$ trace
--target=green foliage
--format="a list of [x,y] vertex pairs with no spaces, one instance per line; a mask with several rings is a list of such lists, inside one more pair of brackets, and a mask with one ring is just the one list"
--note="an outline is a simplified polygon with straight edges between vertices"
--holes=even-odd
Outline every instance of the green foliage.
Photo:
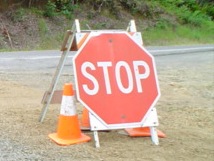
[[162,29],[166,29],[171,27],[172,26],[171,22],[168,22],[170,21],[164,18],[159,18],[156,23],[155,26],[155,28]]
[[158,7],[153,5],[155,3],[152,3],[148,1],[132,0],[121,0],[121,4],[123,7],[124,8],[129,11],[134,15],[139,14],[137,15],[141,15],[148,18],[152,18],[156,13],[157,12],[159,12]]
[[60,7],[60,12],[61,14],[66,16],[68,19],[72,19],[73,18],[73,14],[76,9],[78,9],[78,5],[77,4],[73,4],[66,2],[67,3],[63,3],[61,9]]
[[178,16],[183,24],[190,24],[196,26],[200,26],[207,21],[210,21],[211,20],[210,17],[204,14],[199,10],[196,10],[192,12],[185,7],[181,7],[180,10],[176,11],[177,16]]
[[[59,13],[67,17],[72,16],[76,9],[78,9],[84,3],[85,6],[92,6],[87,12],[87,16],[88,20],[94,20],[98,14],[100,14],[113,19],[116,18],[116,19],[120,18],[123,11],[131,13],[133,17],[137,20],[141,19],[146,20],[152,21],[152,23],[142,32],[144,41],[146,45],[159,45],[182,44],[205,43],[214,43],[214,37],[209,33],[212,33],[214,29],[214,24],[213,20],[214,12],[214,4],[204,0],[143,0],[145,1],[139,0],[88,0],[86,1],[82,0],[76,1],[79,3],[71,3],[71,1],[64,1],[62,0],[58,6],[55,10]],[[94,23],[91,27],[95,29],[101,29],[106,28],[108,24],[105,22],[98,23]]]
[[[86,0],[88,1],[81,0],[77,1],[71,0],[55,0],[51,1],[49,0],[45,7],[44,15],[48,17],[52,17],[58,14],[65,15],[68,19],[72,19],[75,11],[79,9],[79,5],[84,4],[88,6],[91,6],[93,10],[89,9],[88,12],[88,16],[91,20],[98,14],[107,13],[110,15],[105,15],[111,17],[112,14],[117,18],[121,18],[122,12],[124,9],[133,15],[133,16],[146,18],[147,19],[160,19],[162,14],[175,14],[178,21],[182,24],[190,24],[194,26],[201,26],[201,24],[214,19],[214,3],[209,2],[209,0],[205,1],[206,0],[152,0],[154,1],[147,0],[141,1],[143,0]],[[158,21],[157,26],[161,27],[165,27],[171,22],[162,21]]]
[[104,10],[108,9],[112,15],[116,16],[116,18],[120,18],[121,16],[121,12],[122,10],[126,10],[132,14],[133,15],[143,16],[149,18],[151,18],[161,12],[162,12],[158,6],[154,5],[155,4],[149,1],[135,0],[113,0],[115,1],[109,0],[87,0],[87,4],[92,6],[94,10],[100,13]]
[[57,15],[63,15],[67,17],[68,19],[72,19],[73,18],[73,14],[76,9],[78,9],[78,4],[71,3],[71,1],[67,0],[57,0],[54,2],[53,2],[49,0],[45,7],[44,11],[44,15],[48,17],[53,17]]
[[45,7],[44,10],[44,16],[48,17],[52,17],[56,16],[56,7],[55,3],[54,3],[49,0],[48,1],[48,2]]
[[34,14],[39,16],[43,16],[44,13],[43,10],[33,7],[30,9],[30,12]]
[[[105,9],[109,10],[112,15],[116,16],[116,18],[119,18],[120,16],[121,5],[119,1],[105,0],[87,0],[89,1],[85,2],[87,5],[92,6],[93,10],[96,12],[100,13],[105,10],[107,10]],[[94,15],[92,14],[90,14],[94,12],[92,11],[90,11],[92,12],[89,14],[89,17]]]
[[46,22],[43,18],[40,18],[38,22],[38,26],[39,32],[41,37],[45,37],[48,32],[48,28]]
[[90,11],[92,10],[88,11],[87,16],[88,19],[92,19],[96,17],[96,15],[97,15],[95,11]]
[[205,13],[209,16],[210,16],[213,21],[214,19],[214,3],[207,3],[209,4],[204,4],[202,8],[202,11]]
[[[214,3],[210,0],[46,0],[41,2],[41,4],[46,4],[38,7],[32,5],[29,9],[21,8],[17,8],[11,12],[9,9],[7,13],[13,22],[25,22],[27,16],[30,10],[30,14],[35,14],[38,19],[38,35],[41,41],[37,48],[44,49],[50,49],[60,45],[64,34],[64,30],[70,29],[70,20],[74,18],[77,14],[76,10],[82,14],[77,18],[80,18],[81,26],[86,26],[85,29],[102,29],[127,28],[126,24],[131,19],[135,19],[138,31],[142,33],[145,46],[146,45],[178,45],[183,44],[214,43],[214,34],[212,34],[214,30]],[[68,19],[63,18],[63,25],[61,25],[62,21],[57,21],[62,18],[59,18],[52,19],[52,25],[58,25],[58,27],[63,27],[64,24],[69,24],[63,29],[61,28],[62,33],[52,33],[49,30],[46,17],[51,18],[57,16],[64,16]],[[0,46],[5,46],[5,37],[0,35]]]
[[[210,15],[214,12],[213,6],[212,4],[210,9],[207,5],[209,4],[207,3],[203,3],[203,5],[198,2],[199,1],[193,0],[163,0],[154,0],[157,2],[164,8],[166,12],[170,13],[174,13],[177,17],[181,24],[189,24],[195,26],[201,26],[202,24],[212,20],[212,18]],[[210,14],[207,14],[208,13]]]
[[103,23],[99,23],[94,25],[93,27],[96,29],[101,29],[106,28],[106,24],[107,25],[104,21]]
[[12,20],[15,22],[19,22],[24,21],[26,13],[25,9],[21,8],[18,8],[14,13],[13,15],[12,13]]
[[180,25],[175,28],[159,29],[161,28],[151,28],[144,31],[142,35],[143,37],[144,43],[146,46],[151,45],[181,45],[186,44],[184,45],[199,44],[213,44],[214,42],[214,35],[210,35],[210,29],[206,29],[208,28],[206,26],[201,28],[194,28],[190,26],[184,26]]

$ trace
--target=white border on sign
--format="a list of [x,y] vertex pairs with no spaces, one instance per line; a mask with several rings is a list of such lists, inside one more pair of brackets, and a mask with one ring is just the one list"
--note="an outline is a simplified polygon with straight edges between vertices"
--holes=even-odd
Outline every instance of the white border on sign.
[[[83,106],[89,110],[90,115],[91,126],[93,127],[92,129],[100,130],[119,129],[130,128],[139,127],[143,127],[147,125],[146,120],[148,120],[151,116],[150,112],[151,114],[152,109],[156,109],[154,107],[160,97],[160,91],[158,79],[154,57],[142,46],[134,40],[132,36],[125,31],[91,31],[85,41],[77,52],[73,58],[73,65],[74,73],[77,99]],[[115,34],[113,33],[125,34],[139,47],[146,52],[147,55],[151,57],[154,70],[155,79],[157,86],[158,95],[157,96],[150,107],[145,115],[140,122],[127,123],[119,124],[106,124],[90,107],[81,100],[78,88],[79,86],[78,81],[76,75],[77,77],[76,69],[75,60],[88,42],[92,37],[94,37],[98,36],[102,34],[107,34],[105,33],[110,33]],[[153,120],[152,121],[157,122],[156,119],[151,119]],[[95,125],[97,127],[94,129]],[[156,115],[158,114],[155,111]],[[157,116],[153,117],[155,118]]]

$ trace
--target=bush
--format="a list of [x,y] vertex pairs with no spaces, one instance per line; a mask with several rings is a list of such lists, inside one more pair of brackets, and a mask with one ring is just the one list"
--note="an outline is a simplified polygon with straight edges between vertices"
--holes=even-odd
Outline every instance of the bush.
[[[174,13],[177,17],[181,24],[188,24],[199,27],[200,26],[204,23],[205,23],[212,20],[212,18],[209,14],[214,12],[214,11],[213,7],[207,7],[208,3],[198,3],[201,1],[193,0],[163,0],[154,0],[157,2],[164,8],[166,12],[170,13]],[[209,6],[214,6],[210,4]]]
[[38,26],[39,32],[41,36],[41,37],[45,37],[46,33],[47,35],[48,29],[47,25],[44,19],[42,18],[40,18],[38,22]]
[[25,9],[21,8],[18,8],[14,13],[13,15],[12,13],[12,20],[15,22],[20,22],[24,20],[26,16],[24,15],[26,14]]
[[204,14],[199,10],[194,11],[192,12],[187,9],[189,8],[183,7],[178,11],[176,13],[177,15],[180,19],[183,24],[190,24],[196,26],[200,26],[207,21],[211,21],[211,18],[208,16]]
[[64,3],[63,3],[60,10],[58,11],[63,15],[65,15],[68,19],[72,19],[73,18],[73,14],[76,9],[78,9],[78,5],[76,4],[72,4],[68,2]]
[[44,12],[44,16],[49,17],[54,17],[56,14],[56,7],[55,3],[54,3],[49,0],[47,4],[45,6]]
[[68,19],[72,19],[73,18],[73,14],[76,9],[78,8],[78,4],[71,3],[71,1],[62,1],[58,0],[54,2],[52,2],[49,0],[47,4],[45,6],[44,12],[44,16],[49,17],[53,17],[59,14],[66,16]]

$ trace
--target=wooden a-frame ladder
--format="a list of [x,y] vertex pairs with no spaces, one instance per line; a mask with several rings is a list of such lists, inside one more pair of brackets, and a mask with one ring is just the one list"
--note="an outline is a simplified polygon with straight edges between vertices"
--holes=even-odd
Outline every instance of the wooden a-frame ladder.
[[[52,81],[48,90],[44,95],[42,101],[43,104],[42,111],[39,118],[39,122],[43,122],[48,109],[48,107],[52,100],[55,92],[57,92],[55,90],[61,74],[67,58],[69,52],[70,52],[72,45],[74,42],[76,33],[80,33],[81,32],[80,27],[79,20],[77,19],[76,18],[73,24],[71,30],[67,30],[64,37],[63,43],[61,48],[62,54],[55,72],[53,77],[52,80]],[[128,32],[136,32],[135,20],[131,20],[126,30]],[[61,94],[60,91],[59,93]]]
[[43,122],[44,119],[48,109],[49,104],[50,104],[56,88],[58,82],[63,69],[65,63],[69,52],[70,52],[73,42],[74,44],[75,34],[80,32],[80,28],[79,21],[76,19],[74,22],[74,23],[71,30],[67,30],[67,31],[64,38],[63,43],[61,48],[62,54],[55,72],[53,77],[52,80],[51,84],[48,91],[45,94],[43,98],[43,104],[42,111],[39,118],[39,122]]

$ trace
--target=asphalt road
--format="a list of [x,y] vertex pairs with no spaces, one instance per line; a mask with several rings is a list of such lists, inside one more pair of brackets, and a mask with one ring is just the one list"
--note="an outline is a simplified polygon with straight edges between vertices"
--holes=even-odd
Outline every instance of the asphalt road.
[[[48,50],[44,51],[28,51],[6,52],[0,52],[0,72],[32,72],[30,71],[45,73],[50,73],[54,72],[59,61],[61,53],[61,51],[53,50]],[[168,66],[181,66],[185,65],[188,66],[192,66],[210,61],[214,63],[214,45],[199,45],[195,46],[174,46],[166,47],[168,46],[160,47],[145,47],[155,58],[157,69],[159,70]],[[72,71],[72,59],[76,52],[70,52],[64,68],[63,73],[68,74],[72,74],[71,69]]]

